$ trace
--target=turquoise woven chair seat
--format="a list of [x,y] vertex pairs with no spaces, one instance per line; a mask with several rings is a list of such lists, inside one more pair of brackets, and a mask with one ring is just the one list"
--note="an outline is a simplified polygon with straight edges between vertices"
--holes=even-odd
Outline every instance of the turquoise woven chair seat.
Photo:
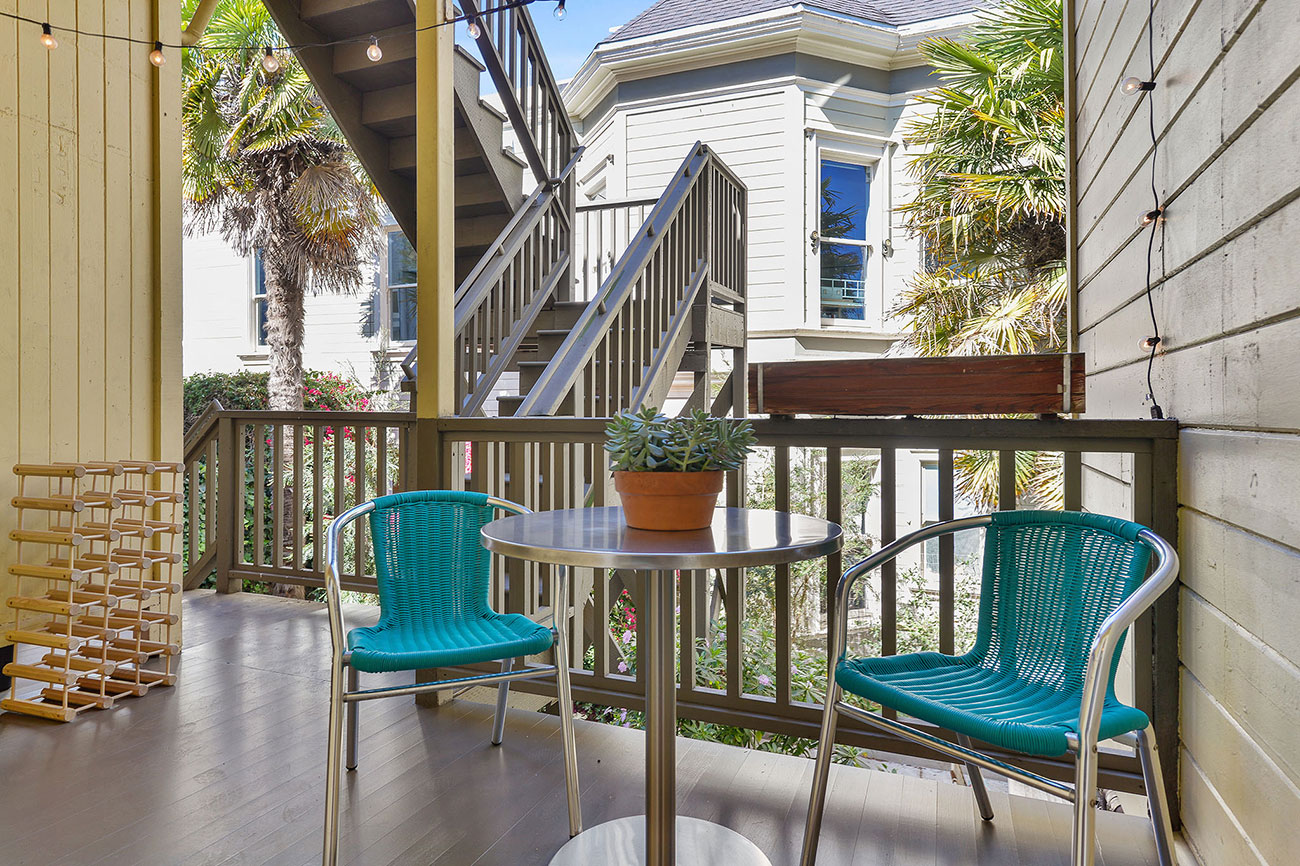
[[541,653],[549,649],[554,639],[551,629],[522,615],[482,614],[435,623],[415,622],[386,627],[381,625],[353,629],[347,634],[352,665],[361,671],[374,673],[464,665]]
[[[836,681],[846,691],[914,717],[991,744],[1032,755],[1061,756],[1069,752],[1066,734],[1078,735],[1081,701],[1081,691],[1063,691],[971,663],[969,659],[929,652],[894,657],[845,660],[836,667]],[[1149,721],[1145,713],[1109,697],[1104,705],[1099,736],[1103,739],[1145,728]]]

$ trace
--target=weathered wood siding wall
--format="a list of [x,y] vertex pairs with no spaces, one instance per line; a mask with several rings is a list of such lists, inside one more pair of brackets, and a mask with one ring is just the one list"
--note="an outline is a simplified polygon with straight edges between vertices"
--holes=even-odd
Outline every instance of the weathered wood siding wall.
[[[1206,864],[1295,863],[1294,819],[1300,812],[1300,534],[1296,491],[1300,489],[1300,242],[1300,53],[1300,4],[1292,0],[1158,0],[1154,20],[1158,87],[1154,94],[1160,148],[1155,183],[1169,206],[1169,220],[1156,248],[1154,301],[1166,350],[1155,362],[1154,387],[1166,411],[1182,420],[1179,518],[1185,582],[1181,599],[1181,813],[1190,840]],[[1151,332],[1144,291],[1147,239],[1136,220],[1150,203],[1148,106],[1116,89],[1124,76],[1147,77],[1146,0],[1074,0],[1077,84],[1078,254],[1078,336],[1089,363],[1088,411],[1094,416],[1146,416],[1145,360],[1138,343]],[[1097,465],[1093,472],[1095,495],[1103,496],[1107,475],[1122,481],[1126,467]]]
[[[41,45],[36,26],[0,18],[0,564],[12,561],[10,499],[17,485],[8,467],[17,462],[116,458],[180,459],[180,231],[181,219],[179,105],[180,56],[171,51],[166,66],[156,70],[148,60],[149,47],[55,31],[60,46],[51,52]],[[180,32],[179,3],[139,0],[0,0],[0,9],[60,26],[176,42]],[[0,567],[0,599],[13,591]]]

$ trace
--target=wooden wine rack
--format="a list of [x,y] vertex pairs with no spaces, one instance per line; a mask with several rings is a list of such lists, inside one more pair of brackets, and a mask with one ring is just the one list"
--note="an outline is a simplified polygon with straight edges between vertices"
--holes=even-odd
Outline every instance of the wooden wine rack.
[[[13,680],[9,698],[0,701],[0,709],[66,722],[88,708],[110,709],[119,698],[145,695],[151,687],[175,685],[173,659],[180,651],[172,636],[180,615],[179,549],[182,465],[155,461],[17,464],[12,471],[19,476],[19,493],[10,502],[18,512],[17,528],[9,534],[17,544],[16,561],[7,569],[17,580],[16,593],[5,602],[12,614],[4,637],[16,645],[15,660],[2,669]],[[144,663],[156,658],[161,662],[147,668]]]

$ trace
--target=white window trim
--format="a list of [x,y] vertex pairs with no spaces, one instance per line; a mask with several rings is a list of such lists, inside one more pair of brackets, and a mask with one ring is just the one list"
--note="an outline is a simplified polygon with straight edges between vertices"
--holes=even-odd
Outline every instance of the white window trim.
[[[400,227],[395,222],[382,227],[383,241],[380,245],[377,279],[378,302],[376,312],[376,316],[378,328],[388,332],[390,345],[407,349],[416,342],[415,338],[402,340],[393,339],[391,330],[392,316],[392,294],[389,282],[389,235],[394,232],[401,232]],[[399,284],[399,286],[416,285],[417,284]],[[407,352],[401,351],[403,358]]]
[[[872,332],[880,331],[884,322],[884,304],[885,280],[881,244],[887,233],[884,213],[888,209],[880,198],[886,191],[878,188],[877,180],[884,162],[886,140],[873,137],[827,132],[808,128],[805,137],[808,145],[806,175],[811,181],[806,184],[805,222],[802,247],[805,255],[805,300],[807,321],[822,328]],[[812,252],[811,233],[820,231],[820,198],[821,166],[823,159],[865,166],[868,170],[868,182],[871,186],[866,221],[866,239],[863,245],[871,248],[865,280],[867,295],[865,316],[861,322],[842,319],[825,319],[821,317],[820,254]]]
[[260,330],[258,322],[258,306],[261,301],[269,302],[267,295],[258,295],[258,285],[257,274],[259,253],[255,252],[247,260],[248,282],[248,340],[250,348],[249,355],[261,355],[266,353],[267,344],[260,340]]

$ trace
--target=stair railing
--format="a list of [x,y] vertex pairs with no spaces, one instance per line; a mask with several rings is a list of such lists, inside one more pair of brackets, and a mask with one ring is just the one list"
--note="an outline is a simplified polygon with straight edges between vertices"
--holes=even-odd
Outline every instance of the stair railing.
[[[485,66],[494,83],[523,155],[538,182],[559,183],[561,172],[577,148],[577,139],[559,88],[545,55],[534,23],[526,7],[511,0],[474,0],[461,0],[464,17],[479,22],[479,34],[475,39]],[[572,206],[572,181],[568,181],[566,204]]]
[[701,303],[743,303],[745,295],[746,249],[746,191],[744,185],[706,145],[696,142],[630,244],[515,414],[537,416],[569,413],[589,417],[607,417],[625,409],[662,402],[691,335],[692,308]]

